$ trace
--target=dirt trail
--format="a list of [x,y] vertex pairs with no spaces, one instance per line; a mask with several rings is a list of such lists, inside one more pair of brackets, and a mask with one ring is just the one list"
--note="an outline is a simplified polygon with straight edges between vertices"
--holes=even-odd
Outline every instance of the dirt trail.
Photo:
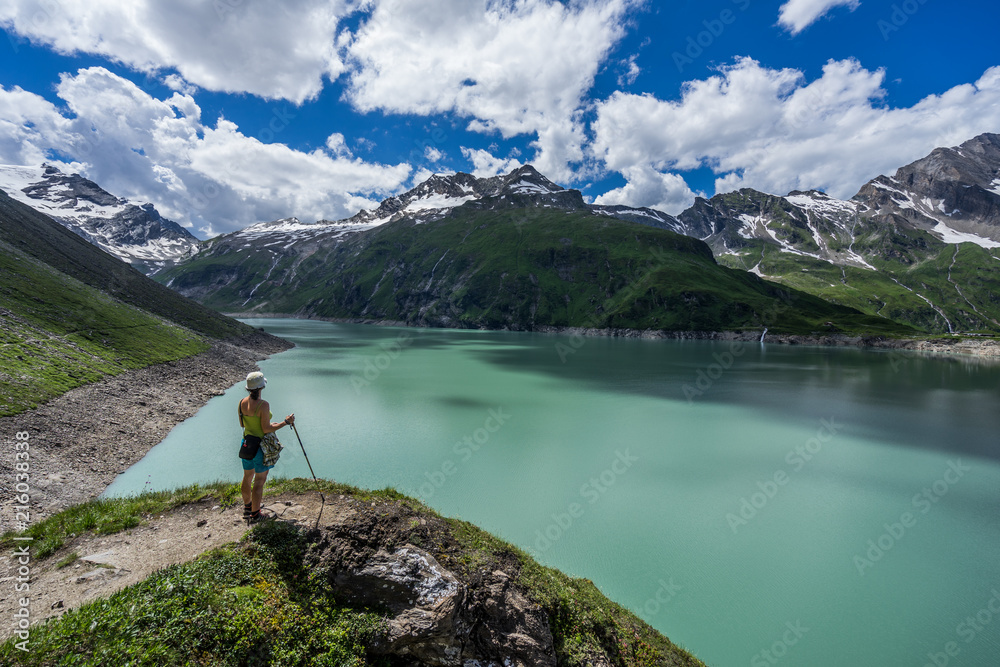
[[[149,518],[144,524],[120,533],[108,535],[84,535],[70,539],[60,550],[43,560],[31,563],[30,601],[31,623],[35,624],[141,581],[157,570],[170,565],[189,561],[202,553],[224,544],[240,540],[249,529],[242,518],[242,506],[222,507],[216,499],[208,498]],[[265,513],[277,520],[311,527],[343,524],[355,514],[358,500],[328,493],[325,506],[316,492],[302,494],[284,494],[264,499]],[[14,592],[14,579],[18,565],[8,552],[0,566],[0,617],[10,619],[20,607],[19,598],[25,594]],[[0,641],[12,635],[14,628],[12,623],[0,623]],[[74,553],[78,556],[76,560],[60,568],[58,564]]]
[[96,497],[122,472],[137,462],[176,425],[192,416],[212,397],[223,393],[257,367],[257,360],[290,347],[288,342],[259,332],[239,341],[215,343],[210,350],[192,357],[135,370],[72,390],[30,411],[11,417],[0,418],[0,514],[0,532],[20,528],[15,521],[14,437],[17,432],[28,432],[30,459],[30,525],[60,510]]

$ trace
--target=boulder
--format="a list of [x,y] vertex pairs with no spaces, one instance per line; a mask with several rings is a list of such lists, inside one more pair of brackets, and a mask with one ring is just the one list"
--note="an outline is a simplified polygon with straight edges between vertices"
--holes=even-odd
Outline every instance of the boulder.
[[[427,552],[412,544],[405,544],[392,550],[379,549],[359,564],[340,562],[341,567],[326,561],[330,583],[339,599],[351,605],[382,610],[387,613],[387,629],[375,648],[377,654],[405,658],[424,665],[472,667],[532,667],[556,664],[551,632],[544,612],[521,593],[506,572],[479,573],[469,582],[464,582]],[[335,561],[341,546],[323,539],[321,549]]]

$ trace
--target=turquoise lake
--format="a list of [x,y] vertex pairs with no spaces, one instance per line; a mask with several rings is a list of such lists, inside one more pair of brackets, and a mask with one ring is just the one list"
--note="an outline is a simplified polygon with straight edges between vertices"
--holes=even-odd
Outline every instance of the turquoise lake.
[[[543,563],[594,581],[602,591],[714,667],[781,664],[812,667],[957,665],[1000,666],[1000,364],[913,354],[742,343],[613,339],[496,332],[408,329],[269,319],[245,321],[296,343],[296,347],[260,363],[269,383],[265,392],[277,419],[292,411],[316,475],[367,488],[395,487],[448,515],[468,520],[527,550]],[[247,393],[240,384],[211,401],[111,485],[104,495],[115,496],[221,479],[240,480],[236,402]],[[283,455],[272,475],[310,476],[292,431],[282,431]]]

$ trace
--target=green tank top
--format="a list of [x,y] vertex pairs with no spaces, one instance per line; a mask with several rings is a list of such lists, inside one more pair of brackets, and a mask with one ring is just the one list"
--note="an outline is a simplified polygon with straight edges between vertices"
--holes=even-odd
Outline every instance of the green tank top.
[[[244,435],[252,435],[261,438],[265,437],[261,424],[261,420],[259,415],[246,415],[242,413],[242,400],[239,409],[244,427]],[[273,418],[273,413],[269,413],[269,420]]]

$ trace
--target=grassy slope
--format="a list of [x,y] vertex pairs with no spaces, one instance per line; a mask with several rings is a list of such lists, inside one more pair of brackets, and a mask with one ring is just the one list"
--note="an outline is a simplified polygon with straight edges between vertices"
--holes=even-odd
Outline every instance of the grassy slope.
[[[0,661],[31,665],[68,664],[190,664],[239,665],[261,659],[273,665],[366,665],[366,649],[381,627],[381,617],[371,610],[339,605],[320,576],[301,565],[306,543],[295,529],[277,521],[257,527],[246,542],[214,550],[191,562],[157,571],[143,582],[86,605],[32,631],[30,654],[15,650],[13,639],[0,646]],[[556,570],[540,565],[524,552],[461,520],[444,519],[449,541],[456,541],[461,549],[460,558],[449,558],[450,567],[471,570],[513,560],[519,569],[519,582],[548,614],[560,665],[586,665],[596,652],[608,653],[616,666],[683,665],[693,667],[704,665],[625,609],[604,597],[590,580],[570,578]],[[211,494],[225,503],[239,503],[238,484],[217,484],[114,500],[92,501],[61,512],[30,528],[36,559],[52,555],[72,533],[110,534],[139,525],[143,518]],[[441,518],[427,507],[394,491],[369,492],[323,480],[320,484],[327,493],[349,495],[363,500],[396,503],[423,516]],[[275,480],[268,488],[267,495],[314,490],[314,480]],[[412,543],[419,544],[428,537],[421,533],[420,521],[413,521]],[[0,547],[13,548],[12,533],[0,538]],[[434,554],[434,545],[423,544]]]
[[[759,263],[760,272],[779,282],[836,303],[852,307],[869,314],[878,314],[928,332],[948,332],[948,321],[955,331],[998,333],[1000,328],[1000,263],[991,251],[971,243],[945,244],[932,234],[918,229],[886,226],[866,219],[858,222],[853,250],[867,257],[877,271],[851,267],[841,267],[825,261],[781,251],[776,245],[759,241],[739,240],[747,246],[736,255],[721,255],[718,261],[734,268],[748,269]],[[782,239],[795,242],[805,252],[817,252],[816,245],[801,235],[794,237],[795,230],[787,225],[777,232]],[[847,250],[843,240],[825,234],[830,250]],[[791,219],[780,210],[768,210],[779,223]],[[917,294],[933,302],[933,307]]]
[[917,294],[931,301],[947,317],[955,331],[997,333],[1000,325],[1000,264],[987,250],[968,243],[957,245],[957,260],[952,268],[956,245],[944,246],[918,261],[907,263],[896,260],[872,260],[879,271],[837,266],[828,262],[782,252],[772,245],[761,243],[738,256],[728,255],[719,258],[722,263],[737,268],[759,263],[760,272],[781,283],[817,296],[831,302],[851,307],[872,315],[880,315],[928,332],[948,332],[947,323],[942,315]]
[[203,337],[112,298],[0,242],[0,324],[0,416],[12,415],[34,407],[77,386],[131,369],[181,358],[204,351],[208,346]]
[[220,339],[247,334],[251,331],[249,327],[187,299],[151,280],[132,267],[107,253],[43,215],[0,192],[0,240],[60,272],[128,304],[207,336]]
[[247,294],[256,286],[253,303],[263,312],[297,313],[316,316],[397,320],[415,324],[526,329],[541,326],[575,326],[708,331],[770,328],[774,332],[803,333],[841,331],[904,335],[913,331],[889,321],[865,315],[716,264],[708,247],[699,241],[662,230],[580,213],[548,209],[479,211],[467,205],[439,222],[417,225],[403,221],[387,225],[334,249],[320,249],[304,259],[279,258],[268,281],[260,283],[273,258],[242,249],[219,255],[203,255],[161,277],[180,290],[210,283],[219,287],[204,297],[205,303],[221,310],[243,310]]
[[178,295],[47,218],[0,193],[0,417],[25,411],[70,389],[123,371],[186,357],[208,349],[208,340],[243,335],[252,329]]

